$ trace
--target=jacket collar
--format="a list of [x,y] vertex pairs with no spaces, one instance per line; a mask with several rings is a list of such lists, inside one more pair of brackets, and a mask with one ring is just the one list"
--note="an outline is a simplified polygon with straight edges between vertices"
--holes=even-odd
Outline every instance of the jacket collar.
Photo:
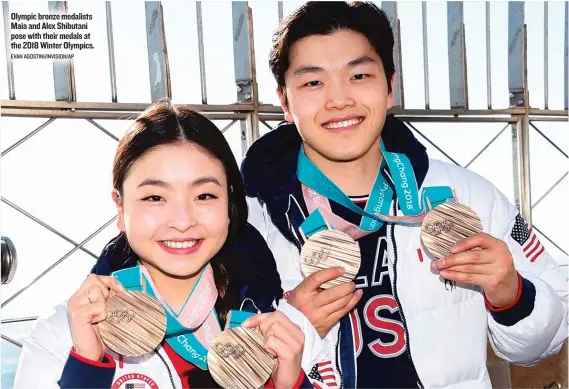
[[[302,211],[306,216],[307,210],[302,198],[301,185],[296,175],[298,153],[301,146],[302,140],[295,125],[284,121],[273,130],[256,141],[249,149],[242,163],[242,172],[248,197],[255,197],[266,206],[273,223],[287,239],[299,246],[300,242],[295,238],[290,229],[290,222],[285,216],[290,206],[291,196],[299,200]],[[381,134],[385,147],[388,151],[407,155],[413,167],[417,183],[420,189],[428,170],[429,162],[425,147],[417,140],[409,128],[402,122],[388,114]]]

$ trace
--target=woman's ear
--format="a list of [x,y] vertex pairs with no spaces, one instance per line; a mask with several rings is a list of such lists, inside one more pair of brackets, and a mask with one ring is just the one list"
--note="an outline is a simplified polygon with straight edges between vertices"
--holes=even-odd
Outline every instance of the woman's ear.
[[118,191],[115,188],[112,192],[112,198],[117,208],[118,217],[117,222],[117,226],[120,231],[124,233],[125,232],[124,213],[124,206],[122,198]]

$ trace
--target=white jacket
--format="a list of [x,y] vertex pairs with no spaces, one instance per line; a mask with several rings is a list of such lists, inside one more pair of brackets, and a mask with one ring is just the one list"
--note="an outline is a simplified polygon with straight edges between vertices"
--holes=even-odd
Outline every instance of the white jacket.
[[[60,389],[58,383],[73,345],[66,306],[58,304],[50,314],[37,320],[29,336],[24,342],[19,364],[14,383],[14,389]],[[152,353],[142,357],[124,357],[124,362],[121,367],[119,363],[119,356],[115,353],[107,351],[113,358],[116,368],[113,380],[113,389],[124,389],[128,383],[137,384],[145,383],[144,388],[159,389],[182,389],[181,381],[175,369],[165,351],[159,346],[159,355]],[[96,368],[98,373],[93,373],[91,379],[95,379],[95,374],[100,374],[101,370]]]
[[[483,296],[478,287],[458,284],[450,293],[441,279],[431,271],[430,263],[432,259],[422,245],[419,227],[396,226],[393,230],[397,249],[395,253],[392,241],[388,238],[389,273],[394,291],[396,285],[401,307],[404,312],[408,333],[408,347],[422,385],[426,388],[491,388],[486,362],[488,338],[496,354],[509,362],[520,365],[531,365],[558,352],[568,335],[567,306],[567,281],[550,255],[543,251],[532,263],[524,254],[523,247],[510,236],[519,212],[491,183],[468,170],[436,160],[429,160],[429,169],[422,186],[448,186],[454,189],[460,202],[473,208],[482,219],[483,231],[506,242],[513,257],[517,271],[535,286],[535,303],[530,315],[511,326],[499,324],[487,310]],[[250,221],[265,238],[275,257],[284,292],[294,289],[303,279],[300,269],[299,249],[274,226],[270,215],[274,213],[255,197],[249,197]],[[340,382],[335,350],[339,324],[335,325],[325,338],[321,339],[306,317],[282,300],[280,307],[303,328],[306,338],[303,367],[308,373],[317,361],[331,360],[335,370],[336,382]],[[305,200],[290,195],[287,212]],[[424,261],[418,259],[417,249],[421,249]],[[387,237],[391,236],[393,227],[388,225]],[[353,363],[358,365],[354,353],[350,352]],[[396,270],[393,262],[398,257]],[[326,387],[321,382],[318,387]]]

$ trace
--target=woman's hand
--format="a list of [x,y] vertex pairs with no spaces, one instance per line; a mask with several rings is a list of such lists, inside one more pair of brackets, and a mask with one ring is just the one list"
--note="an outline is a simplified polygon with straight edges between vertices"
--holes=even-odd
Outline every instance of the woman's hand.
[[105,320],[106,316],[105,303],[107,299],[115,294],[125,290],[119,282],[113,277],[90,274],[77,291],[72,295],[67,304],[74,347],[75,352],[81,356],[90,360],[97,361],[101,361],[105,354],[106,348],[100,336],[97,323]]
[[301,372],[301,361],[304,343],[304,335],[298,325],[292,323],[283,313],[277,311],[269,313],[259,314],[252,317],[245,321],[242,326],[246,328],[253,328],[258,327],[265,340],[265,349],[277,359],[273,370],[272,377],[275,389],[292,389],[298,380]]

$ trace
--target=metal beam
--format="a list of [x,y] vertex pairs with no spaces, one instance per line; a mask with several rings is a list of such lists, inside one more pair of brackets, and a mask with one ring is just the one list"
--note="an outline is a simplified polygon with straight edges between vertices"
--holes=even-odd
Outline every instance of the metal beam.
[[11,57],[10,21],[9,2],[7,1],[2,1],[3,13],[4,28],[5,42],[5,48],[7,68],[7,80],[9,95],[9,99],[13,100],[16,98],[15,93],[14,77],[13,66],[13,61]]
[[[75,242],[75,241],[64,235],[36,217],[32,215],[23,209],[1,196],[1,201],[20,213],[37,223],[48,230],[74,246],[78,246],[79,244]],[[81,246],[81,250],[92,257],[96,260],[100,259],[97,255],[93,253],[89,250]]]
[[19,342],[3,334],[1,334],[1,339],[5,340],[14,345],[21,348],[23,347],[22,343]]
[[151,98],[153,102],[162,98],[172,98],[171,88],[166,40],[164,26],[162,4],[158,1],[145,1],[147,43]]
[[548,34],[548,1],[544,1],[544,108],[548,110],[548,57],[549,53]]
[[279,24],[282,21],[284,13],[283,10],[283,3],[282,1],[278,1],[277,3],[278,11],[278,16]]
[[117,216],[115,216],[107,222],[88,237],[58,260],[45,270],[39,275],[30,283],[12,295],[7,299],[3,301],[0,307],[3,308],[21,294],[42,278],[53,269],[70,256],[76,251],[80,249],[88,242],[94,237],[107,227],[113,223],[117,218]]
[[393,54],[395,70],[395,87],[393,93],[393,106],[399,108],[404,108],[404,94],[403,87],[402,66],[401,43],[400,24],[397,11],[397,3],[394,1],[382,2],[382,9],[388,16],[392,29],[394,37],[394,45]]
[[202,104],[207,104],[207,91],[206,76],[205,61],[203,25],[202,8],[201,1],[196,1],[196,19],[197,23],[198,45],[200,72],[201,94]]
[[569,31],[567,25],[567,18],[569,18],[569,10],[568,5],[566,0],[565,5],[565,33],[563,34],[565,37],[565,60],[563,63],[563,72],[564,76],[563,77],[565,81],[563,85],[564,86],[563,90],[565,91],[565,105],[563,106],[565,109],[569,109],[569,99],[567,95],[569,92],[567,88],[569,85],[567,82],[569,67],[568,51],[567,34]]
[[[36,117],[55,118],[78,119],[104,119],[127,120],[134,120],[140,114],[135,112],[114,112],[78,111],[39,109],[20,109],[0,108],[0,115],[10,117]],[[246,119],[249,114],[243,113],[207,113],[203,112],[203,115],[211,120],[221,120]]]
[[486,10],[486,21],[485,19],[486,27],[486,59],[487,81],[487,103],[488,109],[492,109],[492,93],[491,86],[492,82],[491,77],[491,43],[490,36],[491,38],[490,31],[490,2],[485,2]]
[[463,167],[467,168],[487,149],[490,145],[494,143],[494,141],[510,126],[509,122],[505,127],[494,136],[480,151]]
[[524,78],[523,43],[524,11],[524,2],[512,1],[508,3],[508,87],[510,95],[510,107],[523,107],[525,100],[524,92],[526,83]]
[[[52,60],[53,66],[53,75],[55,98],[56,101],[76,101],[76,92],[74,72],[74,64],[73,59],[66,59]],[[48,4],[50,14],[67,14],[67,1],[49,1]]]
[[252,10],[248,7],[248,2],[241,1],[239,2],[232,2],[232,20],[235,79],[237,90],[237,97],[238,103],[247,102],[253,105],[252,117],[247,117],[246,121],[240,123],[241,128],[242,156],[252,143],[259,137],[258,118],[259,113],[258,92],[256,80],[256,73],[254,51]]
[[569,173],[569,172],[565,172],[546,192],[532,205],[532,209],[534,208],[552,191],[566,178]]
[[117,102],[117,94],[116,71],[115,61],[114,42],[112,22],[112,16],[111,5],[110,1],[105,1],[106,15],[107,39],[109,58],[110,84],[111,82],[111,98],[112,102]]
[[[20,145],[42,130],[55,120],[55,118],[51,118],[39,126],[34,130],[24,137],[20,139],[20,140],[13,144],[5,150],[1,152],[0,157],[5,157],[7,154]],[[4,115],[3,109],[0,115]]]
[[425,108],[428,109],[430,108],[429,85],[429,80],[428,57],[428,50],[427,27],[427,2],[423,0],[422,5],[422,15],[423,47],[423,58],[424,74],[424,78]]
[[467,67],[465,41],[465,35],[463,17],[463,2],[451,1],[447,3],[447,22],[448,44],[449,77],[450,99],[450,108],[461,108],[468,109]]

